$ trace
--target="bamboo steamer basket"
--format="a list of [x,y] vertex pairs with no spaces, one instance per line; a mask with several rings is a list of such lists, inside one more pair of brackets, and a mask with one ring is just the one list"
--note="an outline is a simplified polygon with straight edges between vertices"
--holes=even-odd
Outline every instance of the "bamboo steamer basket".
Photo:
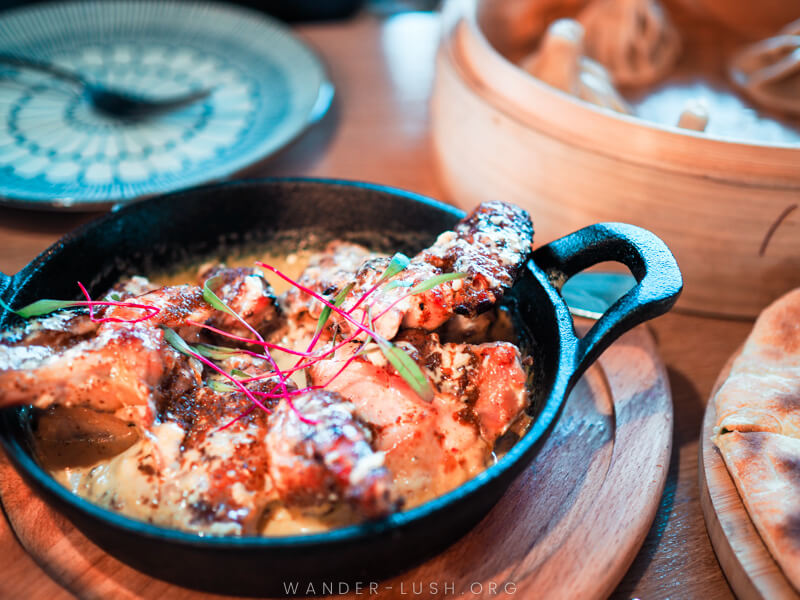
[[[450,0],[444,10],[445,31],[439,52],[431,108],[432,136],[439,173],[450,200],[466,210],[489,197],[518,203],[532,213],[539,243],[545,243],[568,232],[599,221],[625,221],[648,228],[664,239],[673,251],[684,274],[685,288],[677,306],[694,312],[739,317],[754,317],[764,306],[800,282],[800,144],[772,144],[732,140],[658,124],[595,107],[538,81],[503,56],[488,40],[477,16],[497,29],[516,20],[496,14],[486,19],[487,7],[476,0]],[[521,1],[491,2],[492,10],[520,7]]]

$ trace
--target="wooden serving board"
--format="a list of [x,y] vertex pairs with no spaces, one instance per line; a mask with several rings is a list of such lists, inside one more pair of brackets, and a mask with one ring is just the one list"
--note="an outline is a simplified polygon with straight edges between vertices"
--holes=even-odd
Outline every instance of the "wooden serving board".
[[800,600],[800,596],[785,576],[765,545],[748,514],[734,482],[730,476],[721,454],[711,440],[717,418],[713,398],[717,390],[726,379],[738,351],[729,360],[718,377],[706,408],[701,435],[699,472],[700,498],[708,533],[720,564],[732,589],[740,600]]
[[[591,367],[572,393],[557,424],[532,466],[519,477],[499,503],[471,532],[440,555],[398,577],[374,583],[381,598],[457,596],[468,598],[605,598],[614,590],[634,559],[655,517],[669,465],[673,423],[671,396],[666,373],[648,329],[640,327],[622,337]],[[161,582],[133,569],[103,552],[61,516],[39,500],[4,460],[0,464],[0,495],[8,520],[22,545],[47,574],[65,589],[81,598],[178,599],[220,598]],[[27,582],[4,579],[6,593],[22,595]],[[341,596],[356,599],[369,593],[366,581],[360,595]]]

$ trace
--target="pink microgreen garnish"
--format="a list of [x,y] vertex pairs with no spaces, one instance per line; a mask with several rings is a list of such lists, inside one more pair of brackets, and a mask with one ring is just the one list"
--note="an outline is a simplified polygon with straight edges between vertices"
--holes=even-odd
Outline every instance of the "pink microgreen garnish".
[[371,337],[378,335],[367,327],[358,322],[346,312],[325,299],[324,297],[310,289],[297,282],[270,265],[260,262],[256,262],[257,265],[270,271],[307,294],[315,298],[334,312],[357,328],[357,329]]
[[[221,278],[219,275],[208,279],[204,284],[203,289],[203,297],[211,306],[232,316],[245,326],[256,338],[262,344],[266,344],[265,340],[256,330],[214,293],[212,288]],[[301,421],[307,424],[316,425],[317,421],[308,419],[301,414],[295,407],[290,395],[286,384],[287,378],[283,373],[270,353],[268,348],[264,346],[264,357],[266,357],[277,376],[283,396],[290,408]]]
[[[101,323],[113,322],[118,323],[129,323],[133,324],[147,320],[157,315],[161,310],[157,307],[129,302],[109,301],[93,301],[88,292],[81,282],[76,282],[86,299],[86,304],[89,308],[89,315],[92,322]],[[125,319],[114,317],[94,318],[94,306],[115,306],[145,310],[149,313],[137,319]]]
[[[334,354],[339,349],[354,341],[360,334],[360,332],[356,332],[349,337],[325,350],[317,354],[310,355],[310,359],[304,363],[302,359],[292,367],[283,371],[284,374],[290,374],[310,367],[329,356]],[[264,378],[266,376],[255,376],[250,379],[255,380]],[[255,356],[261,356],[254,353],[251,353]]]
[[362,354],[366,345],[364,345],[360,350],[347,359],[340,369],[336,373],[330,377],[328,381],[323,384],[315,386],[311,386],[310,390],[311,389],[323,389],[329,385],[357,358]]
[[196,352],[172,329],[163,324],[158,326],[163,331],[165,340],[177,351],[181,353],[194,358],[229,380],[238,389],[250,400],[266,412],[271,413],[270,409],[268,408],[255,397],[252,392],[245,387],[241,382],[208,359]]
[[[366,345],[362,345],[358,352],[349,357],[336,373],[329,378],[328,381],[323,384],[309,386],[305,388],[301,388],[294,391],[291,393],[298,394],[306,393],[306,392],[325,388],[333,382],[341,373],[345,371],[350,364],[364,352]],[[255,392],[256,394],[268,397],[273,397],[269,393]]]
[[272,266],[258,261],[257,265],[270,271],[299,289],[315,298],[334,312],[376,341],[381,351],[398,373],[423,400],[430,402],[434,394],[429,382],[415,361],[404,351],[369,328],[355,320],[351,315],[329,302],[319,294],[295,281]]

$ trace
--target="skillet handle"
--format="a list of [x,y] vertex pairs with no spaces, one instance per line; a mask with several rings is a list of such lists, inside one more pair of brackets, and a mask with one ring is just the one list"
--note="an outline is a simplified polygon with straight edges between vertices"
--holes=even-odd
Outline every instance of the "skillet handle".
[[548,275],[551,282],[559,289],[570,277],[591,266],[608,261],[620,262],[627,266],[638,283],[607,310],[583,338],[576,341],[574,380],[613,342],[624,333],[640,323],[665,313],[673,306],[683,288],[682,276],[674,257],[663,241],[647,230],[631,225],[619,223],[601,223],[584,228],[536,250],[532,256],[533,261]]

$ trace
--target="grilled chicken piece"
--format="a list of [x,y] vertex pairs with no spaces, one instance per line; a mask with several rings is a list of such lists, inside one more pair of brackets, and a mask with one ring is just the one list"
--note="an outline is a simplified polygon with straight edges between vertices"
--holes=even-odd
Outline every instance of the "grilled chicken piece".
[[504,434],[522,413],[527,406],[526,376],[519,350],[515,345],[504,342],[493,342],[476,345],[466,344],[438,344],[435,334],[431,334],[423,349],[423,361],[426,373],[439,393],[446,394],[463,401],[464,407],[459,410],[461,418],[478,426],[482,438],[491,446]]
[[[389,289],[381,287],[366,301],[353,310],[360,298],[373,287],[389,263],[389,258],[376,258],[364,263],[353,278],[356,282],[355,288],[341,307],[349,312],[359,322],[368,309],[375,320],[373,329],[385,339],[392,339],[400,327],[417,328],[433,331],[442,325],[454,315],[473,317],[491,308],[512,286],[530,253],[533,239],[533,228],[528,213],[518,207],[501,202],[487,202],[480,205],[451,231],[441,234],[433,245],[412,258],[408,267],[392,279],[402,281],[405,285]],[[467,273],[465,278],[443,283],[425,292],[402,299],[410,287],[445,273]],[[334,320],[347,331],[351,331],[353,326],[334,314]]]
[[[385,464],[392,475],[394,494],[414,504],[448,491],[480,472],[487,464],[492,449],[480,437],[472,424],[461,419],[458,413],[461,407],[449,395],[437,394],[432,403],[424,402],[390,366],[374,364],[364,357],[357,357],[341,374],[328,384],[327,389],[338,392],[355,405],[357,416],[368,424],[375,433],[375,448],[385,454]],[[335,360],[319,361],[311,370],[312,379],[316,385],[326,382],[342,367],[345,357]]]
[[277,492],[287,505],[305,507],[311,506],[326,507],[344,500],[362,516],[372,518],[386,515],[399,507],[390,495],[391,477],[384,465],[383,453],[373,451],[370,445],[372,434],[354,415],[355,407],[338,394],[321,391],[293,398],[294,406],[303,417],[316,424],[303,422],[284,400],[270,419],[270,429],[266,437],[266,447],[270,457],[270,473]]
[[443,324],[453,313],[472,317],[489,309],[510,289],[530,253],[533,240],[533,228],[527,212],[511,204],[495,201],[482,203],[450,232],[441,234],[432,246],[415,257],[411,264],[420,270],[414,277],[416,283],[436,274],[461,272],[469,274],[464,280],[457,280],[443,284],[419,296],[411,298],[403,320],[403,327],[420,328],[431,331]]
[[[136,324],[109,322],[98,324],[94,335],[68,347],[62,351],[57,347],[35,346],[39,351],[35,358],[29,357],[22,363],[13,360],[22,345],[30,352],[33,347],[22,342],[4,349],[13,359],[0,367],[0,405],[29,404],[42,408],[58,403],[68,405],[81,404],[104,411],[112,411],[129,406],[147,406],[151,393],[181,393],[199,379],[199,368],[190,360],[176,352],[164,341],[163,332],[157,325],[179,326],[185,318],[207,314],[210,310],[197,289],[189,285],[157,290],[137,299],[137,303],[162,308],[161,312],[150,319]],[[142,316],[143,310],[125,306],[97,310],[97,316],[124,319],[135,319]]]
[[502,342],[477,345],[461,344],[439,344],[437,336],[418,330],[411,335],[405,333],[394,342],[404,347],[424,368],[435,389],[435,395],[431,404],[422,400],[377,352],[356,357],[341,374],[331,380],[352,353],[337,353],[336,359],[320,361],[310,368],[310,375],[315,386],[327,383],[327,389],[338,392],[356,406],[356,414],[375,431],[375,447],[386,453],[386,465],[394,478],[394,492],[415,503],[447,492],[475,475],[488,465],[494,443],[522,413],[527,405],[526,380],[518,349],[513,345]]
[[[57,403],[68,405],[81,404],[105,411],[112,411],[131,406],[147,407],[152,395],[180,394],[199,381],[199,364],[176,352],[165,340],[160,324],[174,329],[188,342],[201,340],[202,330],[185,324],[186,320],[198,322],[213,321],[219,313],[203,300],[202,288],[186,285],[165,287],[135,298],[136,304],[158,307],[161,311],[151,318],[134,324],[113,322],[93,323],[87,314],[61,313],[29,321],[19,329],[5,334],[0,343],[0,406],[29,403],[41,408]],[[222,273],[228,282],[221,292],[222,299],[243,311],[251,324],[267,329],[273,326],[270,320],[279,317],[274,305],[262,302],[264,296],[244,295],[241,290],[251,284],[237,285],[237,281],[251,278],[250,273],[233,270]],[[96,317],[133,320],[143,316],[143,310],[130,306],[109,306],[95,309]],[[57,344],[48,343],[55,337]]]
[[105,411],[113,411],[128,406],[146,406],[152,392],[181,392],[200,376],[190,362],[165,344],[162,331],[149,327],[134,328],[101,326],[97,336],[77,344],[62,353],[43,352],[36,361],[27,360],[22,369],[0,371],[0,405],[5,406],[19,404],[32,404],[39,408],[45,408],[55,403],[71,406],[80,404]]
[[[132,303],[156,307],[160,312],[149,319],[136,323],[127,323],[107,322],[100,325],[98,335],[105,329],[120,330],[135,330],[156,329],[160,325],[170,327],[190,341],[195,341],[200,337],[196,327],[185,325],[186,320],[203,322],[215,310],[204,301],[201,288],[189,285],[163,287],[139,297],[129,299]],[[126,305],[99,308],[94,312],[97,318],[113,318],[132,321],[142,317],[144,310]]]
[[[271,416],[260,408],[252,409],[252,402],[241,392],[220,393],[202,386],[181,397],[168,399],[161,407],[159,418],[164,424],[177,424],[183,433],[179,456],[164,470],[157,470],[155,474],[160,477],[161,494],[165,499],[163,510],[170,513],[175,506],[179,509],[174,516],[158,515],[157,519],[173,519],[166,524],[184,529],[227,535],[256,534],[265,507],[275,497],[274,488],[268,474],[269,459],[264,444],[264,437],[270,425]],[[276,388],[274,380],[262,380],[246,385],[252,391],[274,392]],[[273,399],[263,399],[265,406],[272,409],[278,402]]]
[[[91,336],[97,331],[98,325],[89,319],[87,309],[77,311],[61,311],[42,317],[25,321],[22,325],[0,333],[0,370],[10,368],[14,362],[21,360],[25,353],[20,352],[19,357],[15,356],[13,348],[27,347],[36,348],[47,347],[50,352],[65,349]],[[33,354],[42,350],[32,350]]]

